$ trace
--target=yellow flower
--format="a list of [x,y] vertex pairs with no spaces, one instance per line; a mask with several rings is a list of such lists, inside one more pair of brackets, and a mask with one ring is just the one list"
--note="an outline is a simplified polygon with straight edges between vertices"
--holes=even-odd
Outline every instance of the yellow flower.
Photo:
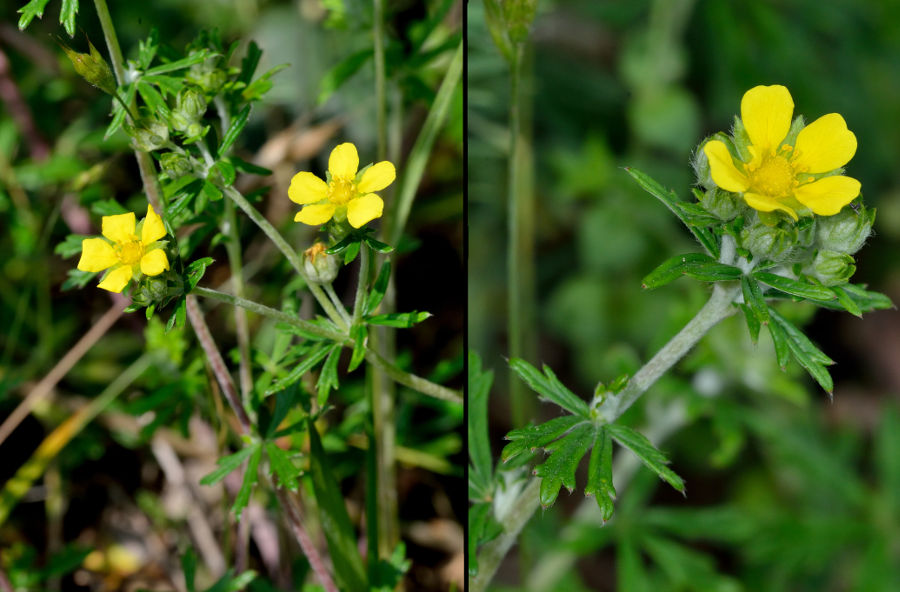
[[140,275],[155,276],[169,269],[169,263],[165,252],[157,241],[167,234],[163,222],[149,204],[147,214],[141,224],[140,237],[136,234],[136,218],[134,213],[102,217],[102,234],[104,238],[91,238],[83,240],[81,257],[77,267],[81,271],[96,272],[110,269],[98,287],[113,292],[120,293],[132,278]]
[[335,147],[330,155],[328,170],[330,174],[329,183],[309,172],[299,172],[292,179],[288,191],[289,200],[305,206],[295,217],[295,221],[311,225],[322,225],[333,218],[339,222],[346,219],[355,229],[382,215],[384,203],[382,199],[374,193],[390,185],[396,177],[394,165],[387,161],[378,162],[366,169],[362,174],[358,175],[359,158],[356,147],[351,143],[344,143]]
[[712,179],[721,189],[741,194],[748,205],[761,212],[784,211],[794,219],[798,219],[797,210],[810,210],[817,215],[828,216],[836,214],[859,194],[861,184],[856,179],[832,173],[844,166],[855,154],[858,142],[841,115],[833,113],[822,116],[798,132],[794,147],[785,142],[790,130],[794,104],[789,92],[783,85],[756,86],[746,92],[741,103],[741,119],[749,140],[749,162],[733,157],[724,143],[717,140],[708,141],[703,149],[709,161]]

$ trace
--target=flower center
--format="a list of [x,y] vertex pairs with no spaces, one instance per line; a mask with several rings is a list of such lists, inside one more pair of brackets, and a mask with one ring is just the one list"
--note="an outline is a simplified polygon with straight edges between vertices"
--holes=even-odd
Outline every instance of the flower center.
[[143,255],[143,246],[141,242],[135,238],[133,240],[126,242],[116,244],[115,248],[118,259],[124,265],[133,265],[139,262]]
[[350,201],[354,194],[354,185],[353,180],[341,177],[334,177],[330,183],[327,197],[330,202],[336,205],[343,205]]
[[775,197],[786,197],[791,195],[795,179],[795,172],[787,159],[782,156],[767,156],[758,168],[750,173],[750,177],[752,190],[766,196]]

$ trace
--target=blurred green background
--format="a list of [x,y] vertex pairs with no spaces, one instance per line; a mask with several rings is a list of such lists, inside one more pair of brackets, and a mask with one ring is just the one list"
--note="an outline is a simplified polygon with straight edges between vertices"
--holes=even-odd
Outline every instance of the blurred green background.
[[[587,399],[596,383],[636,370],[698,310],[707,290],[685,278],[651,293],[640,290],[641,278],[670,255],[701,249],[672,215],[628,178],[622,166],[638,167],[690,200],[692,150],[706,135],[730,128],[744,92],[757,84],[785,84],[808,121],[830,112],[841,112],[858,139],[858,150],[846,173],[861,180],[865,202],[878,209],[874,236],[857,256],[858,270],[853,279],[900,301],[900,173],[900,1],[801,0],[745,2],[670,0],[621,2],[540,0],[532,34],[532,99],[536,189],[537,317],[539,361],[550,365],[564,382]],[[616,467],[620,494],[613,523],[601,529],[595,513],[581,509],[582,496],[562,496],[553,509],[537,515],[493,583],[497,590],[900,590],[900,364],[900,316],[894,311],[875,312],[860,320],[846,314],[789,306],[784,309],[836,361],[834,403],[795,365],[779,371],[767,335],[754,347],[740,318],[727,319],[669,376],[656,385],[624,420],[658,439],[687,483],[688,497],[682,500],[642,468],[632,480],[627,461]],[[506,377],[506,160],[508,149],[509,70],[486,30],[481,2],[475,2],[468,14],[469,344],[497,374],[491,406],[492,441],[497,455],[511,426]],[[541,405],[540,420],[553,415],[552,405]]]
[[[0,488],[26,460],[50,431],[99,392],[145,350],[166,351],[165,361],[136,380],[113,406],[68,446],[0,528],[0,559],[12,581],[31,590],[56,589],[128,589],[181,586],[179,555],[195,546],[185,522],[185,499],[173,509],[151,440],[158,434],[178,450],[194,485],[205,474],[228,437],[202,354],[189,330],[163,335],[162,326],[139,313],[122,317],[0,448]],[[111,100],[77,76],[56,40],[86,52],[88,39],[107,55],[92,1],[81,0],[75,37],[70,39],[58,23],[61,1],[53,0],[24,33],[15,28],[24,0],[0,0],[0,73],[4,92],[0,107],[0,418],[4,418],[112,304],[109,294],[90,285],[82,291],[60,290],[76,259],[64,260],[53,248],[70,233],[96,234],[100,223],[97,204],[110,198],[141,214],[147,207],[135,161],[123,132],[104,140]],[[257,205],[298,251],[311,245],[317,229],[291,222],[296,208],[285,194],[292,175],[301,169],[324,175],[330,150],[341,141],[355,142],[363,164],[377,159],[373,60],[359,60],[337,77],[332,69],[372,45],[373,3],[359,0],[160,0],[108,3],[125,57],[135,59],[138,43],[158,27],[161,42],[181,51],[202,29],[218,29],[226,43],[240,40],[239,56],[252,39],[263,51],[259,74],[281,63],[290,65],[274,77],[272,91],[255,108],[235,153],[274,171],[272,177],[242,177],[242,190],[263,196]],[[393,257],[398,310],[426,310],[435,315],[416,329],[398,332],[397,361],[403,368],[457,388],[461,386],[464,305],[462,148],[462,90],[460,86],[431,153],[401,244]],[[397,444],[434,462],[422,464],[412,453],[400,461],[397,483],[401,532],[411,564],[405,585],[410,589],[443,590],[462,583],[464,488],[462,473],[462,410],[459,405],[431,402],[401,387],[397,394]],[[390,157],[401,171],[458,42],[462,10],[460,1],[387,2],[386,15]],[[365,488],[363,374],[358,372],[342,382],[324,441],[354,519],[360,522]],[[282,258],[249,220],[240,218],[249,298],[274,306],[304,306],[304,288]],[[298,548],[285,538],[280,566],[252,543],[250,566],[263,574],[250,590],[299,590],[310,569]],[[80,565],[91,549],[107,549],[123,545],[140,559],[140,570],[113,577],[112,568],[91,572]],[[225,358],[237,368],[233,316],[229,308],[202,303]],[[258,376],[281,344],[273,324],[251,314],[252,348]],[[231,564],[235,526],[228,522],[228,504],[214,494],[203,506]],[[201,283],[216,287],[229,278],[225,249],[208,227],[198,254],[217,259]],[[352,304],[356,267],[344,271],[334,285],[340,296]],[[12,83],[35,126],[23,123],[21,106],[6,99]],[[197,432],[211,438],[212,451],[196,442]],[[383,193],[388,211],[397,184]],[[421,53],[412,43],[430,37]]]

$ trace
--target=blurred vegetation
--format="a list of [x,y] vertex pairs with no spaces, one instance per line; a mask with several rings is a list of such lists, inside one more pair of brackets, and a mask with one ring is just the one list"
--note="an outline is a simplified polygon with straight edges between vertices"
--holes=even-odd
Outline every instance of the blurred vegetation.
[[[536,216],[538,358],[587,399],[597,382],[635,371],[701,307],[707,290],[684,279],[652,292],[641,291],[641,278],[669,256],[699,249],[673,216],[632,181],[621,167],[636,166],[688,199],[694,181],[688,158],[704,136],[730,127],[744,91],[758,84],[782,84],[790,88],[798,112],[812,119],[829,112],[841,112],[860,144],[847,172],[862,181],[865,204],[878,209],[874,235],[859,255],[855,282],[900,298],[900,273],[895,256],[900,238],[900,179],[893,164],[900,156],[900,108],[898,101],[900,38],[889,24],[900,15],[897,1],[819,3],[807,0],[739,3],[704,1],[573,2],[541,1],[531,33]],[[582,496],[561,496],[555,509],[535,517],[493,583],[496,590],[893,590],[900,579],[900,488],[896,480],[900,449],[893,441],[900,387],[894,361],[900,356],[900,319],[895,311],[874,312],[862,319],[790,304],[780,309],[837,361],[833,405],[795,363],[780,372],[767,335],[754,347],[740,318],[727,319],[624,417],[634,427],[664,426],[653,432],[688,486],[684,500],[647,472],[617,460],[614,475],[627,484],[611,524],[601,528],[595,510],[580,508]],[[505,258],[509,69],[484,25],[483,4],[470,5],[468,19],[469,279],[469,345],[497,375],[489,409],[494,458],[511,423],[507,399]],[[548,420],[552,406],[544,405],[538,420]]]
[[[227,512],[241,484],[234,474],[213,488],[197,484],[237,440],[205,357],[190,330],[164,330],[169,311],[160,319],[145,321],[143,313],[110,317],[113,325],[52,387],[48,395],[0,446],[0,484],[8,484],[46,438],[105,395],[115,400],[44,465],[9,517],[0,520],[0,565],[16,589],[37,590],[274,590],[311,589],[308,564],[289,535],[274,522],[266,491],[256,490],[246,511],[254,528],[240,528]],[[76,260],[65,260],[53,249],[70,234],[97,234],[100,218],[123,206],[142,215],[147,203],[127,135],[120,131],[105,139],[112,101],[78,75],[60,45],[87,53],[89,40],[109,59],[92,2],[81,1],[71,39],[57,23],[59,12],[73,2],[53,0],[23,33],[14,26],[23,2],[4,1],[0,38],[0,398],[0,418],[6,419],[27,393],[40,389],[49,372],[102,317],[121,307],[120,300],[92,285],[70,292],[63,285]],[[296,208],[287,199],[287,183],[298,170],[325,171],[330,148],[343,141],[354,141],[364,162],[377,160],[371,3],[343,0],[161,2],[109,4],[125,57],[136,60],[140,43],[158,29],[162,56],[181,52],[201,30],[217,30],[226,43],[239,42],[238,57],[254,42],[263,50],[258,74],[284,63],[264,100],[255,107],[234,154],[274,173],[268,177],[239,176],[238,181],[269,219],[275,221],[298,252],[311,244],[317,229],[289,222]],[[462,89],[457,87],[425,167],[415,204],[392,257],[396,310],[428,310],[434,315],[426,324],[398,333],[396,350],[399,367],[456,388],[461,384],[463,314],[462,205]],[[405,587],[418,590],[445,590],[462,582],[462,408],[399,388],[396,398],[397,494],[402,542],[389,569],[406,570]],[[391,4],[385,12],[389,158],[401,166],[416,140],[459,40],[461,3],[449,0]],[[362,372],[343,378],[330,403],[337,408],[320,427],[324,450],[364,546],[367,406]],[[238,221],[249,297],[310,315],[314,305],[284,259],[243,215]],[[290,340],[274,323],[251,313],[251,353],[257,375],[276,376]],[[205,273],[204,284],[218,287],[230,278],[222,230],[213,219],[192,218],[190,250],[217,260]],[[239,356],[231,307],[211,305],[206,316],[230,366],[236,369]],[[236,575],[232,564],[240,539],[252,541],[245,565],[260,576]],[[334,284],[339,297],[352,305],[356,279],[347,271]],[[323,548],[322,528],[312,507],[308,527]],[[295,434],[278,443],[308,450],[311,442]],[[302,480],[308,504],[314,505],[311,482]],[[385,191],[386,213],[397,197]]]

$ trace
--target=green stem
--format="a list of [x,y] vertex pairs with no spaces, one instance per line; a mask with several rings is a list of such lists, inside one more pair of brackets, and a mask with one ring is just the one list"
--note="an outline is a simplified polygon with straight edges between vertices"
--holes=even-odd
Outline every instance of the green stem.
[[326,294],[319,285],[311,281],[303,266],[303,262],[300,257],[266,218],[248,202],[244,196],[234,188],[230,186],[225,188],[226,195],[251,218],[285,256],[295,270],[306,282],[312,294],[329,317],[344,333],[350,329],[343,318],[334,307]]
[[[232,286],[237,297],[245,298],[245,283],[243,277],[242,251],[234,204],[231,200],[225,200],[225,244],[232,276]],[[234,312],[239,355],[239,376],[242,396],[245,406],[249,405],[249,401],[253,388],[249,331],[246,310],[235,306]]]
[[[716,284],[709,300],[678,334],[674,337],[630,379],[625,389],[600,409],[604,411],[604,419],[610,423],[614,422],[648,389],[695,345],[711,328],[734,312],[733,301],[740,291],[740,285]],[[478,558],[479,572],[472,582],[472,591],[484,590],[499,566],[500,562],[515,542],[524,523],[520,523],[525,513],[525,523],[540,505],[539,496],[540,478],[532,478],[526,488],[511,504],[514,518],[502,519],[503,534],[485,545]],[[733,245],[729,247],[728,240],[732,237],[724,237],[722,249],[724,258],[733,259]]]
[[[507,267],[509,344],[509,356],[534,361],[537,355],[535,331],[534,207],[529,98],[522,81],[525,77],[526,43],[518,43],[511,64],[510,123],[510,152],[508,166],[508,257]],[[519,428],[532,418],[535,411],[534,399],[528,392],[523,383],[510,372],[510,394],[513,425]]]
[[374,27],[373,31],[374,43],[375,89],[377,141],[377,157],[379,161],[385,159],[387,154],[386,90],[386,70],[384,50],[384,0],[374,0],[373,4],[374,14]]
[[352,320],[339,297],[336,293],[331,283],[323,284],[323,288],[339,313],[348,325],[348,326],[352,324]]
[[[245,308],[250,311],[300,328],[307,332],[343,345],[352,348],[354,344],[346,334],[328,329],[321,326],[255,302],[241,298],[222,292],[198,286],[191,293],[200,296],[217,300]],[[386,374],[396,382],[409,387],[424,394],[440,399],[458,403],[462,403],[462,394],[458,391],[439,385],[421,377],[403,371],[374,351],[367,350],[365,357],[371,363],[384,370]]]
[[356,289],[353,313],[352,321],[352,325],[355,326],[361,321],[363,312],[363,305],[366,297],[371,265],[371,256],[368,246],[363,244],[360,250],[360,266],[357,286]]
[[[125,83],[125,76],[124,59],[118,41],[114,26],[105,0],[94,0],[95,7],[109,53],[117,83],[120,88]],[[142,181],[149,201],[157,212],[164,212],[165,199],[159,185],[155,167],[149,153],[135,149],[134,151]]]
[[386,222],[384,234],[389,244],[396,245],[402,233],[411,210],[414,199],[420,184],[433,146],[438,133],[446,120],[455,90],[461,79],[463,63],[463,45],[461,41],[452,59],[432,105],[407,159],[401,181],[398,187],[396,204]]

